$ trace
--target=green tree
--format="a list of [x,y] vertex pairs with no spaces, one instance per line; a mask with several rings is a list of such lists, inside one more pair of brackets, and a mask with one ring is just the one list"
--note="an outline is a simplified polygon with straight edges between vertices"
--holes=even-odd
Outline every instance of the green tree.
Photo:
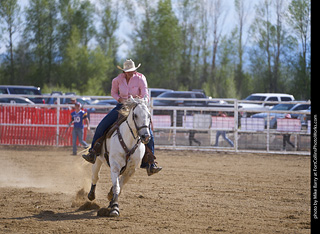
[[213,84],[206,84],[206,82],[213,82],[209,77],[209,59],[210,51],[209,53],[210,41],[210,33],[209,26],[210,28],[209,19],[211,12],[207,6],[207,0],[201,0],[198,3],[197,19],[199,17],[196,29],[197,31],[196,45],[195,62],[194,77],[199,76],[199,83],[201,86],[197,88],[207,85],[209,88],[206,93],[209,95],[213,95]]
[[94,7],[91,3],[90,0],[81,0],[79,6],[76,12],[75,12],[73,25],[77,26],[80,33],[81,39],[81,44],[87,46],[88,46],[89,41],[95,36],[96,31],[94,25],[94,15],[95,11]]
[[105,55],[115,58],[116,58],[117,51],[119,46],[119,43],[117,42],[117,38],[115,35],[116,32],[119,27],[119,2],[114,3],[110,0],[101,0],[103,8],[102,11],[99,11],[98,14],[101,18],[101,22],[102,24],[98,33],[97,34],[97,39],[102,50],[104,51]]
[[70,90],[78,90],[80,94],[95,95],[103,95],[111,91],[105,88],[110,86],[109,71],[112,67],[112,59],[107,57],[99,47],[98,47],[93,50],[89,50],[86,45],[82,45],[81,40],[80,32],[76,26],[74,26],[71,32],[71,36],[66,48],[65,57],[61,65],[60,73],[61,77],[59,86],[64,86]]
[[287,17],[288,23],[292,29],[292,34],[300,48],[293,62],[293,67],[292,71],[293,75],[292,90],[296,94],[296,98],[303,99],[309,99],[311,95],[310,92],[311,81],[310,50],[310,35],[311,29],[310,27],[311,21],[310,17],[311,13],[311,0],[292,0],[289,6],[288,11]]
[[17,78],[18,82],[17,84],[26,85],[31,85],[38,86],[39,84],[35,78],[34,80],[34,74],[36,74],[35,69],[36,71],[36,67],[34,63],[34,53],[30,52],[28,40],[23,38],[24,39],[20,40],[17,46],[14,51],[15,57],[15,74]]
[[238,87],[236,85],[234,78],[234,72],[235,72],[234,68],[236,53],[236,48],[233,43],[233,38],[225,36],[222,37],[218,52],[217,60],[218,64],[216,70],[215,85],[216,89],[214,98],[220,97],[224,98],[225,97],[233,97],[233,98],[237,97],[237,91]]
[[96,30],[94,26],[95,9],[89,0],[79,1],[81,0],[59,0],[59,11],[61,15],[61,21],[58,27],[59,36],[59,43],[61,63],[59,71],[59,85],[62,85],[71,90],[77,90],[82,94],[105,94],[108,88],[103,87],[106,85],[110,86],[110,82],[104,82],[109,74],[106,70],[106,66],[109,70],[113,59],[106,59],[106,56],[112,57],[112,54],[106,54],[101,50],[103,42],[101,40],[100,34],[97,38],[101,45],[89,50],[89,41],[93,39],[96,34]]
[[138,3],[134,2],[126,3],[127,10],[129,18],[135,28],[132,33],[131,38],[133,38],[133,47],[127,58],[131,58],[138,63],[143,64],[139,70],[146,76],[148,83],[149,87],[159,87],[159,82],[157,79],[157,75],[155,71],[157,70],[156,40],[155,39],[156,25],[154,21],[155,13],[155,8],[151,2],[147,0],[140,0],[138,2],[144,13],[139,15],[134,14],[135,11],[131,7]]
[[283,0],[278,0],[272,1],[268,0],[264,0],[262,4],[256,8],[256,17],[252,26],[252,32],[251,36],[253,45],[250,57],[251,66],[254,79],[254,88],[256,91],[267,92],[287,92],[288,90],[285,85],[287,77],[284,71],[286,71],[289,62],[288,58],[292,40],[288,34],[284,26],[284,13],[287,9],[283,6]]
[[[254,67],[255,71],[253,71],[262,74],[256,77],[261,77],[259,82],[256,78],[257,85],[262,85],[263,89],[260,91],[267,92],[273,92],[272,85],[272,52],[271,48],[272,44],[272,33],[274,33],[274,28],[271,22],[271,0],[263,0],[263,4],[256,6],[256,17],[252,26],[252,40],[256,47],[252,49],[254,50],[251,57],[251,63],[259,67]],[[260,63],[255,63],[260,60]]]
[[[221,0],[214,0],[209,2],[205,1],[202,2],[202,6],[205,18],[203,20],[204,24],[202,24],[202,38],[207,37],[210,39],[208,43],[210,45],[207,47],[211,49],[210,54],[207,53],[205,44],[202,50],[204,60],[203,65],[203,78],[206,82],[202,85],[206,87],[206,94],[215,97],[217,96],[218,88],[219,85],[217,80],[218,62],[218,51],[220,46],[225,18],[227,13],[226,9]],[[212,57],[208,60],[212,63],[210,65],[209,61],[207,67],[208,56]],[[208,31],[209,33],[205,32]]]
[[103,95],[108,94],[110,95],[112,79],[113,78],[112,73],[114,68],[113,61],[113,57],[110,57],[105,55],[103,50],[99,47],[98,47],[88,53],[90,54],[90,70],[91,72],[86,85],[85,88],[82,93],[85,94],[90,95],[94,94],[95,95]]
[[236,53],[237,58],[235,67],[235,71],[234,76],[237,88],[237,96],[242,98],[248,95],[250,91],[248,89],[248,85],[249,81],[246,76],[244,72],[244,65],[243,58],[245,51],[244,52],[245,45],[245,41],[244,37],[248,14],[250,9],[246,1],[244,0],[235,0],[234,2],[236,14],[236,27],[233,32],[236,39],[235,41],[234,39],[234,44],[237,48]]
[[55,0],[30,0],[28,8],[26,10],[26,17],[27,25],[25,29],[25,37],[29,44],[29,49],[32,51],[35,69],[34,80],[37,84],[42,85],[45,83],[51,84],[50,83],[54,82],[53,76],[54,70],[54,60],[56,56],[57,52],[56,35],[56,31],[55,27],[57,23],[57,15],[56,4]]
[[174,13],[172,9],[171,0],[160,0],[158,3],[157,11],[156,11],[154,20],[155,24],[155,54],[153,55],[156,58],[155,63],[158,72],[155,73],[156,79],[157,84],[161,87],[170,83],[171,87],[175,88],[179,88],[179,83],[177,79],[179,72],[181,61],[181,29],[177,18]]
[[89,41],[95,36],[95,29],[93,24],[94,20],[94,11],[95,13],[94,7],[89,0],[79,1],[81,0],[59,0],[58,8],[61,16],[60,22],[58,26],[59,44],[59,48],[61,57],[64,57],[65,50],[71,36],[72,31],[73,27],[77,27],[80,37],[80,43],[85,46],[88,46]]
[[3,25],[2,32],[2,36],[6,43],[6,46],[8,50],[8,56],[6,56],[4,64],[5,76],[6,78],[2,80],[5,83],[9,83],[13,84],[18,82],[16,78],[15,72],[14,49],[14,35],[20,27],[21,22],[20,19],[20,7],[17,2],[17,0],[2,0],[0,3],[0,22],[3,21]]
[[171,88],[178,89],[179,85],[177,79],[180,70],[181,56],[181,29],[177,18],[172,9],[171,0],[160,0],[156,6],[156,8],[150,1],[144,0],[139,1],[139,2],[144,11],[142,18],[134,14],[130,17],[136,25],[140,25],[133,33],[132,38],[134,38],[133,45],[133,50],[130,56],[134,60],[142,64],[141,70],[146,76],[150,87],[167,87],[170,83]]
[[120,9],[120,4],[118,1],[114,3],[112,0],[101,0],[102,10],[98,11],[98,15],[101,21],[101,25],[98,29],[96,38],[103,54],[107,57],[110,64],[108,64],[110,71],[105,75],[110,78],[108,80],[109,82],[104,82],[104,88],[106,89],[106,93],[110,93],[111,87],[111,77],[115,77],[119,72],[116,67],[117,63],[117,55],[120,43],[119,38],[115,35],[119,27]]
[[83,93],[87,80],[90,73],[89,64],[89,54],[86,46],[81,45],[81,38],[80,33],[77,27],[73,26],[71,31],[71,35],[65,50],[65,53],[63,61],[61,65],[61,74],[60,85],[64,85],[67,88],[72,89],[76,89]]
[[183,0],[178,10],[179,14],[178,13],[179,22],[181,29],[181,62],[180,71],[177,79],[181,87],[185,87],[186,89],[195,88],[202,88],[199,85],[199,80],[197,76],[193,76],[195,58],[194,54],[196,46],[197,41],[198,33],[196,29],[199,9],[196,1],[187,0]]

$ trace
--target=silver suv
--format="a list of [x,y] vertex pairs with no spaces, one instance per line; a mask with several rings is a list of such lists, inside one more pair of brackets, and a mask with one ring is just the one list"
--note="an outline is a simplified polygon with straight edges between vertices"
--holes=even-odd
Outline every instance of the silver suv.
[[[0,85],[0,95],[3,94],[10,94],[15,95],[13,94],[20,95],[42,95],[41,92],[40,87],[30,86],[26,86],[8,85]],[[44,104],[44,99],[40,97],[39,98],[35,97],[33,97],[28,99],[37,104]]]

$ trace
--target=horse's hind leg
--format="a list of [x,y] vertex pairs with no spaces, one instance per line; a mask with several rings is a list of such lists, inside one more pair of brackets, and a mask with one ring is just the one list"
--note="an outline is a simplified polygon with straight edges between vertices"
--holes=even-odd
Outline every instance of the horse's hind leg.
[[100,160],[96,160],[95,164],[93,164],[92,169],[92,182],[90,192],[88,194],[88,199],[91,201],[95,199],[95,194],[96,184],[99,179],[99,173],[102,163]]
[[133,175],[135,172],[135,168],[130,168],[132,167],[128,168],[127,168],[123,174],[120,179],[120,185],[121,191],[123,187],[129,180]]

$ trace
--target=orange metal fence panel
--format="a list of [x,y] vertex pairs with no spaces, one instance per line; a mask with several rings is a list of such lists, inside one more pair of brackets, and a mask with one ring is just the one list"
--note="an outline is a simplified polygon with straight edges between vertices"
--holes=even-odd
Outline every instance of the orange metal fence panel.
[[[17,145],[47,145],[72,146],[72,127],[68,127],[68,124],[71,120],[71,112],[74,110],[64,109],[59,110],[59,124],[57,120],[57,109],[55,108],[24,107],[18,106],[0,106],[0,144]],[[84,138],[86,136],[87,132],[85,128]]]

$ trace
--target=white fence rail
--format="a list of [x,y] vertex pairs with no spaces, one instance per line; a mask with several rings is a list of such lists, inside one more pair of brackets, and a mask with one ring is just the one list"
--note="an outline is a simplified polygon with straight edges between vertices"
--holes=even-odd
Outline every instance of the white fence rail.
[[[268,109],[255,109],[245,110],[241,108],[240,101],[233,99],[224,99],[224,104],[218,104],[222,100],[211,99],[211,104],[204,106],[154,106],[155,97],[150,103],[156,148],[167,149],[173,149],[221,151],[277,153],[310,155],[310,131],[310,113],[303,111],[275,111]],[[66,138],[71,136],[65,134],[68,130],[68,117],[73,107],[73,104],[62,104],[61,100],[67,96],[57,94],[55,104],[38,104],[0,103],[0,144],[25,144],[26,140],[12,141],[6,141],[8,137],[14,138],[21,134],[21,130],[12,129],[19,126],[25,132],[32,131],[33,136],[39,132],[36,128],[42,127],[49,129],[48,133],[42,131],[39,137],[52,134],[47,138],[54,139],[54,143],[48,144],[59,146],[72,144],[70,138],[66,144]],[[96,105],[84,104],[83,108],[87,110],[90,116],[91,134],[87,134],[87,141],[90,142],[95,128],[103,117],[112,109],[113,105]],[[50,121],[46,119],[37,122],[33,121],[34,116],[29,111],[40,114],[41,118],[50,117]],[[266,113],[264,118],[246,117],[259,112]],[[300,118],[284,119],[284,114],[293,114]],[[15,122],[17,115],[29,116],[22,121]],[[284,102],[290,104],[312,104],[309,102]],[[110,97],[104,97],[96,96],[90,98],[105,99],[113,99]],[[208,101],[208,99],[187,99],[191,101]],[[226,117],[217,116],[219,111],[225,113]],[[47,145],[36,140],[32,144]],[[286,140],[288,136],[294,147],[292,147]],[[271,102],[266,104],[274,105],[278,102]]]

